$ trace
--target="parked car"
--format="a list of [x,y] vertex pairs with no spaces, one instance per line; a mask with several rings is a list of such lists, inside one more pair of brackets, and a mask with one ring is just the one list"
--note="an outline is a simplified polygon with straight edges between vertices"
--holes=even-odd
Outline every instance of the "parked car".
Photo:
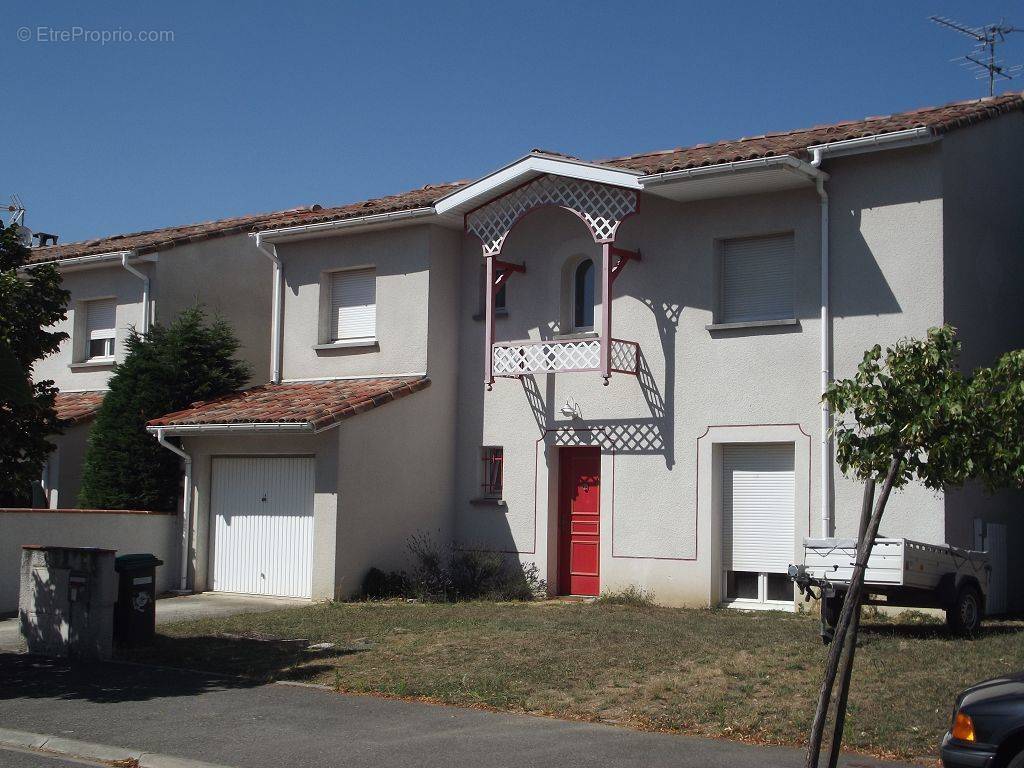
[[1024,672],[976,683],[957,696],[950,729],[942,740],[941,755],[944,768],[1024,768]]

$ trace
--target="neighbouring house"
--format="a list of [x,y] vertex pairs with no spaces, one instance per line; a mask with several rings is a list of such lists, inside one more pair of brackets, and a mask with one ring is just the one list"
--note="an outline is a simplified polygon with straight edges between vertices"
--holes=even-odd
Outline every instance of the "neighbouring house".
[[[250,224],[265,287],[225,290],[225,302],[267,296],[248,338],[267,340],[268,383],[152,421],[150,429],[164,445],[187,457],[182,519],[189,537],[187,580],[193,589],[330,598],[353,595],[369,567],[404,568],[408,538],[421,531],[461,547],[503,552],[513,561],[536,564],[553,593],[587,595],[637,585],[669,604],[795,608],[787,564],[799,560],[804,536],[855,533],[862,490],[836,469],[820,395],[827,380],[852,374],[864,350],[947,322],[959,327],[968,367],[1024,345],[1024,273],[1018,266],[1024,239],[1024,98],[1012,94],[935,108],[597,162],[537,150],[475,181],[441,185],[343,207],[301,211]],[[964,546],[1024,546],[1021,494],[984,495],[975,488],[940,493],[910,486],[892,498],[883,533]],[[1024,568],[997,567],[994,608],[1021,609]],[[221,261],[210,258],[208,275],[226,275]]]
[[37,380],[52,379],[59,389],[56,404],[58,415],[67,422],[64,434],[50,438],[56,446],[41,477],[42,505],[51,508],[77,508],[84,455],[91,423],[103,399],[114,364],[125,359],[125,342],[132,327],[143,333],[153,321],[169,322],[185,308],[200,301],[210,313],[222,315],[233,327],[241,343],[240,355],[252,365],[254,382],[265,381],[269,374],[269,316],[271,297],[271,264],[246,235],[253,227],[312,207],[142,232],[33,249],[31,263],[54,262],[71,297],[65,322],[57,328],[70,334],[59,350],[36,364],[34,374]]

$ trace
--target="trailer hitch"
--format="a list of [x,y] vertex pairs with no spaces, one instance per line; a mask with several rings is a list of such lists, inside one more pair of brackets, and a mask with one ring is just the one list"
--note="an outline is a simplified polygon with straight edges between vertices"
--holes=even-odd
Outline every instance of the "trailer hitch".
[[804,602],[809,602],[813,599],[820,599],[821,595],[820,592],[816,595],[811,587],[816,586],[820,589],[822,586],[819,580],[812,577],[808,574],[805,566],[790,564],[787,570],[789,576],[804,597]]
[[791,565],[786,569],[789,576],[804,596],[805,602],[809,602],[813,599],[821,601],[821,626],[820,635],[824,644],[830,644],[834,636],[836,622],[845,592],[828,580],[811,576],[803,565]]

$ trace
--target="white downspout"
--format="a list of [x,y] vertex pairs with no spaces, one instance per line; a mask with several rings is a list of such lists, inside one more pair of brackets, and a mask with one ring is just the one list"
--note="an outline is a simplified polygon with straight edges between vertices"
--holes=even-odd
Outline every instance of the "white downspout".
[[272,318],[271,383],[279,383],[281,379],[281,340],[282,330],[281,326],[282,318],[281,306],[282,302],[282,263],[276,252],[276,247],[272,243],[269,249],[263,244],[261,233],[253,233],[255,246],[273,261],[273,283]]
[[[821,327],[820,340],[821,374],[820,387],[823,395],[831,382],[831,328],[829,258],[829,198],[824,186],[824,181],[820,176],[815,180],[820,204],[820,276]],[[821,439],[820,446],[820,476],[821,536],[826,537],[831,536],[833,520],[831,490],[833,469],[832,450],[832,441],[829,431],[831,423],[831,414],[829,404],[822,399],[821,405],[820,424]],[[819,169],[822,159],[822,149],[816,146],[812,151],[812,166]]]
[[158,428],[156,432],[156,437],[160,445],[171,451],[183,459],[185,464],[184,494],[183,498],[182,517],[181,562],[180,590],[184,592],[188,591],[187,581],[188,573],[188,562],[192,490],[192,460],[189,454],[182,449],[166,440],[164,429]]
[[150,281],[149,277],[128,263],[129,257],[137,256],[137,251],[128,251],[121,254],[121,264],[123,268],[143,282],[142,297],[143,310],[142,331],[144,335],[149,331],[151,315],[150,300]]

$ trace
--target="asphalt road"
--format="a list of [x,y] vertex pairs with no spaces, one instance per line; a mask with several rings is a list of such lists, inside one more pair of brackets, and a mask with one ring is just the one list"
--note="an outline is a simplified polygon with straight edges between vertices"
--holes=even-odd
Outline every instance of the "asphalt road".
[[95,762],[49,755],[37,752],[17,750],[0,746],[0,766],[7,768],[81,768],[85,766],[89,768],[104,768],[103,764]]
[[[280,685],[257,685],[243,681],[152,668],[100,663],[71,665],[12,654],[0,654],[0,726],[244,768],[344,765],[348,768],[471,766],[475,768],[524,768],[557,765],[563,768],[682,768],[754,768],[802,766],[802,754],[799,750],[757,747],[731,742],[643,732],[617,727],[338,694],[320,689]],[[851,768],[877,768],[887,764],[861,757],[848,757],[843,764]]]

